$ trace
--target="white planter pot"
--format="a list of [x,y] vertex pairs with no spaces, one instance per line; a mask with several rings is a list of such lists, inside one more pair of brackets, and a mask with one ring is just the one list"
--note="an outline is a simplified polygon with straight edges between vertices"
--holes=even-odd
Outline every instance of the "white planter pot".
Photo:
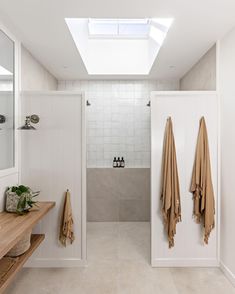
[[[14,192],[6,191],[6,211],[9,212],[15,212],[17,211],[17,207],[19,200],[21,196],[19,196]],[[25,210],[30,209],[30,206],[27,205],[25,208]],[[23,192],[22,197],[24,194]]]

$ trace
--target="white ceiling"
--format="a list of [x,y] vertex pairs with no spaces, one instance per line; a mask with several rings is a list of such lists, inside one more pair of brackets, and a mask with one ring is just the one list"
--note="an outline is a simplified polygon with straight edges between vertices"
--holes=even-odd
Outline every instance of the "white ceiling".
[[[53,74],[59,79],[117,78],[136,78],[136,75],[116,76],[92,76],[88,75],[84,65],[63,18],[86,18],[90,17],[99,18],[162,18],[167,17],[174,18],[174,22],[147,78],[179,78],[220,38],[235,25],[235,0],[229,0],[115,0],[20,0],[0,0],[0,15],[3,22],[22,42],[29,51]],[[146,76],[138,76],[138,78],[146,78]]]

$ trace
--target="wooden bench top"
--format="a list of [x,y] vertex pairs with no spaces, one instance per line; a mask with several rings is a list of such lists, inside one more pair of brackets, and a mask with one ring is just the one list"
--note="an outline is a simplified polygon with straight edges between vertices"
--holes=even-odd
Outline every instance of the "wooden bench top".
[[25,232],[29,231],[36,225],[38,221],[42,219],[45,214],[55,206],[55,202],[38,202],[37,204],[38,206],[30,210],[30,212],[24,215],[19,215],[14,213],[2,212],[0,214],[0,259],[21,239]]

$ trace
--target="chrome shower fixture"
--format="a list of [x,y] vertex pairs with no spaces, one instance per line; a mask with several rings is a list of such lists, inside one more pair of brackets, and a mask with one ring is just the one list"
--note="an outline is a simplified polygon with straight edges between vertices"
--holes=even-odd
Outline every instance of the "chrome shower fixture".
[[36,128],[35,127],[31,125],[31,123],[36,124],[40,121],[38,120],[40,120],[38,115],[34,114],[30,116],[26,116],[25,123],[23,126],[18,129],[23,130],[36,130]]
[[6,117],[4,115],[0,115],[0,124],[2,124],[6,122]]

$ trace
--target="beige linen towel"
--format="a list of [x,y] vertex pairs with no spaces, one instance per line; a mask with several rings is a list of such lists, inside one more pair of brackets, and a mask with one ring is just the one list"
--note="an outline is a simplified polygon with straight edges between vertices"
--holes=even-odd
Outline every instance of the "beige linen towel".
[[161,193],[162,207],[162,211],[164,223],[168,238],[169,248],[174,247],[174,236],[176,233],[176,225],[181,219],[181,215],[180,192],[178,174],[177,165],[176,152],[173,132],[172,121],[170,117],[167,120],[165,132],[163,152],[162,173],[162,188]]
[[68,240],[70,240],[71,245],[72,244],[74,240],[73,223],[72,211],[70,198],[70,194],[68,190],[67,191],[65,197],[64,205],[63,209],[62,220],[61,218],[60,234],[59,239],[62,244],[62,245],[66,247],[67,241]]
[[208,239],[213,228],[214,228],[215,224],[214,218],[215,210],[214,195],[211,174],[210,160],[208,139],[206,126],[204,117],[202,117],[200,121],[200,125],[198,137],[197,142],[196,152],[193,170],[190,192],[193,193],[194,203],[194,214],[195,218],[198,223],[202,223],[205,229],[204,236],[204,240],[207,245],[208,243]]

